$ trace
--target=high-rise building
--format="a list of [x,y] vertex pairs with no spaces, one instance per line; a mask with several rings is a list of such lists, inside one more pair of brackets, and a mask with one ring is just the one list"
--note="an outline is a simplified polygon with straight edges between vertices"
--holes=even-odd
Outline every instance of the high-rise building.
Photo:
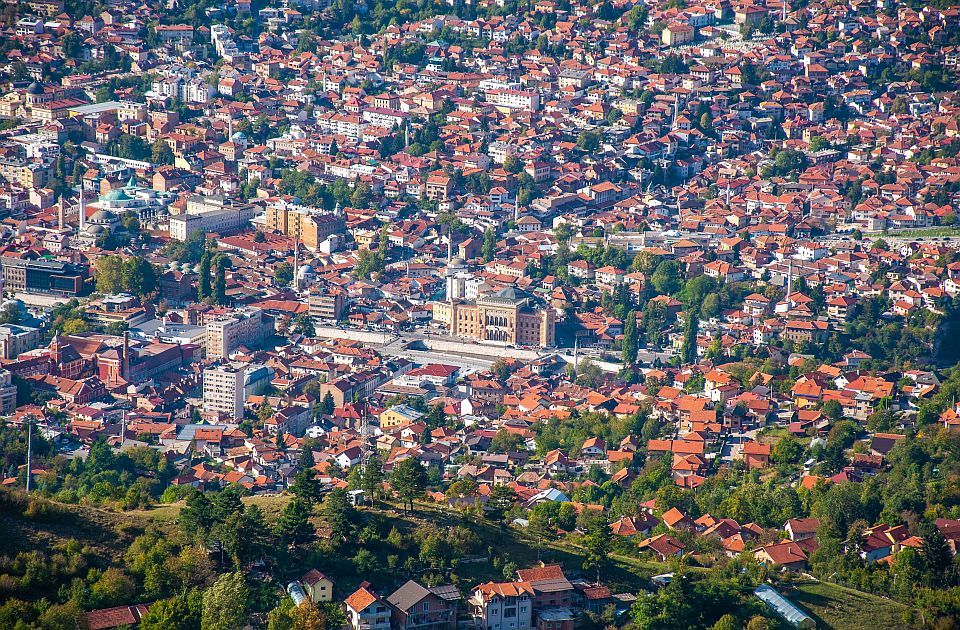
[[257,308],[250,308],[232,310],[229,315],[216,317],[206,322],[206,337],[205,342],[206,358],[212,359],[227,357],[235,350],[242,345],[254,348],[262,342],[264,335],[264,325],[262,311]]
[[203,401],[205,411],[225,414],[236,420],[244,416],[244,403],[248,397],[262,393],[270,383],[275,370],[264,365],[233,362],[215,365],[206,368],[203,373]]

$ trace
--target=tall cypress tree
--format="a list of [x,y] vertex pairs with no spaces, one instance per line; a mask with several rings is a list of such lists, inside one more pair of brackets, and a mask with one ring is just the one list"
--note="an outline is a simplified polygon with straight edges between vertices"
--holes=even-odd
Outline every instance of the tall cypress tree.
[[201,258],[199,274],[198,295],[198,301],[202,301],[207,297],[211,295],[211,281],[210,277],[211,269],[211,256],[209,250],[205,250]]

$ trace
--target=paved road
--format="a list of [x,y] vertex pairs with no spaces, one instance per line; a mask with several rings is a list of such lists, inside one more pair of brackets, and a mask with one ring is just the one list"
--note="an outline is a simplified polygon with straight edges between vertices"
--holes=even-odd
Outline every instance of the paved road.
[[[500,357],[511,357],[529,360],[548,354],[557,354],[569,363],[573,362],[572,348],[541,350],[512,348],[504,345],[482,344],[441,334],[426,334],[422,332],[411,332],[395,333],[338,328],[333,326],[316,326],[316,334],[320,337],[355,340],[375,348],[386,355],[410,358],[419,362],[444,362],[475,371],[484,370]],[[644,364],[651,364],[658,358],[665,363],[673,356],[673,352],[641,350],[638,354],[639,361]],[[620,363],[599,361],[587,351],[583,351],[578,358],[582,361],[588,357],[602,369],[609,372],[617,372],[621,367]],[[427,350],[407,348],[412,342],[422,342]]]

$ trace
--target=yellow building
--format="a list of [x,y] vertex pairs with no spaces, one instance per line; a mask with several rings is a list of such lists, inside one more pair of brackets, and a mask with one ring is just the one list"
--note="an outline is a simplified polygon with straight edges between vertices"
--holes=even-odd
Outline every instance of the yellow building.
[[401,404],[390,408],[380,414],[379,419],[381,430],[387,430],[406,426],[416,422],[424,415],[406,404]]
[[269,206],[266,212],[266,229],[278,232],[290,237],[299,238],[300,243],[310,249],[317,249],[320,244],[333,234],[342,234],[345,230],[345,222],[342,216],[323,212],[315,209],[302,207],[294,207],[284,204]]
[[433,305],[433,318],[447,327],[453,335],[481,341],[495,341],[514,345],[552,347],[555,343],[555,316],[552,308],[537,308],[530,306],[528,299],[519,297],[513,288],[505,288],[493,294],[481,297],[474,302],[438,302]]

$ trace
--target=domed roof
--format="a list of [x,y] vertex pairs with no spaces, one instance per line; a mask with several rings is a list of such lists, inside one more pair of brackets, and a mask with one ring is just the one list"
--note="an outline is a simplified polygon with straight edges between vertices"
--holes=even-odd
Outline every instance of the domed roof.
[[119,189],[114,189],[107,193],[103,198],[107,201],[124,201],[129,200],[132,198],[123,191],[124,190],[118,188]]
[[44,93],[44,89],[42,85],[38,82],[34,81],[27,87],[26,93],[32,95],[40,95]]
[[461,256],[456,256],[452,258],[449,263],[449,266],[454,267],[462,267],[466,266],[466,262]]
[[313,267],[309,264],[304,264],[299,267],[298,272],[300,275],[307,274],[311,274],[315,273]]
[[100,225],[90,224],[85,227],[85,231],[89,234],[99,234],[104,231],[104,227]]
[[93,215],[89,217],[88,221],[95,223],[99,223],[104,224],[113,222],[115,219],[115,214],[107,210],[100,209],[96,211]]

